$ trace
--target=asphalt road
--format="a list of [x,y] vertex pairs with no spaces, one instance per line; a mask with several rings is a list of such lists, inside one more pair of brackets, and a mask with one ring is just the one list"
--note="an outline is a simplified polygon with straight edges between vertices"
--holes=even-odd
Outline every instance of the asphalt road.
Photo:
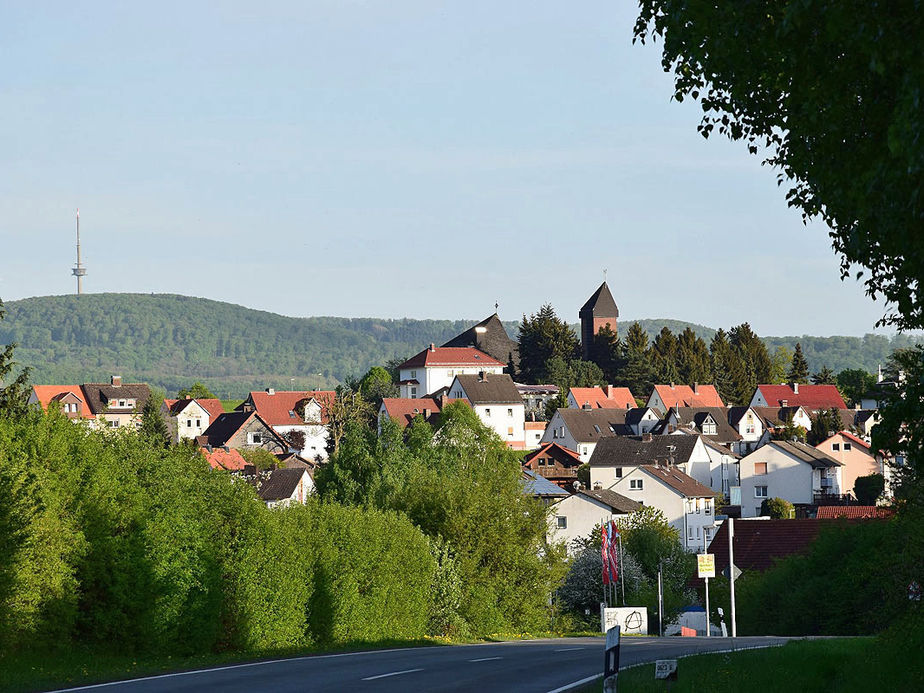
[[[108,693],[150,693],[166,691],[192,692],[217,691],[232,693],[267,691],[278,693],[310,691],[317,692],[368,691],[383,693],[476,691],[480,693],[507,692],[551,693],[566,690],[570,685],[602,673],[605,641],[601,638],[551,639],[439,647],[414,648],[313,656],[250,663],[65,689],[69,691],[104,691]],[[621,667],[653,660],[716,650],[761,647],[783,644],[788,638],[757,637],[739,638],[734,644],[731,638],[623,638],[620,661]]]

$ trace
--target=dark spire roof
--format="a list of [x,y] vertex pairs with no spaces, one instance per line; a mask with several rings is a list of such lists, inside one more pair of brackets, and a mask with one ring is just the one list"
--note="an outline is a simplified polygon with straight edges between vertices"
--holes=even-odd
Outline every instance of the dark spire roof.
[[605,280],[601,285],[582,307],[579,313],[580,317],[598,317],[605,318],[610,317],[614,318],[619,317],[619,311]]
[[442,347],[475,347],[507,365],[512,361],[514,366],[518,366],[518,343],[509,337],[504,326],[497,313],[494,314],[445,343]]

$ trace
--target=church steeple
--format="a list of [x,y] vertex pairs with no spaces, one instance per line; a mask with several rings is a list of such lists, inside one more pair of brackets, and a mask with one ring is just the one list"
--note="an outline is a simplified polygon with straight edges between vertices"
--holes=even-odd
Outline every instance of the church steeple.
[[614,332],[618,333],[617,321],[619,314],[618,308],[607,285],[605,280],[579,311],[579,315],[581,323],[581,335],[583,359],[589,359],[594,337],[600,329],[606,325]]

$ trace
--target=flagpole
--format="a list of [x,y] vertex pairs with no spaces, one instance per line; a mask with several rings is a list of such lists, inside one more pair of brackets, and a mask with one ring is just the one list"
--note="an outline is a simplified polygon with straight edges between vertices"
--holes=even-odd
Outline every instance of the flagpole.
[[618,534],[619,550],[619,574],[621,586],[622,598],[622,606],[626,605],[625,599],[624,570],[624,560],[621,539],[621,530]]

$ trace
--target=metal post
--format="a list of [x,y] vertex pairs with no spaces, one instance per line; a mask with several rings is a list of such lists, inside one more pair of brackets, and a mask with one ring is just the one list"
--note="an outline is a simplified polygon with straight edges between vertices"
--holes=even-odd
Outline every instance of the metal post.
[[620,578],[622,598],[622,605],[625,606],[625,596],[624,573],[624,563],[622,546],[621,539],[621,531],[618,535],[619,547]]
[[729,559],[730,595],[732,637],[737,638],[736,621],[735,581],[735,570],[733,548],[734,526],[732,517],[727,518],[728,525]]
[[[711,636],[710,614],[709,591],[709,578],[705,576],[705,597],[706,619],[706,636],[707,638]],[[708,548],[705,531],[703,531],[704,554],[708,554]]]
[[659,563],[658,580],[658,603],[659,625],[659,636],[663,637],[663,603],[662,580],[662,567]]

